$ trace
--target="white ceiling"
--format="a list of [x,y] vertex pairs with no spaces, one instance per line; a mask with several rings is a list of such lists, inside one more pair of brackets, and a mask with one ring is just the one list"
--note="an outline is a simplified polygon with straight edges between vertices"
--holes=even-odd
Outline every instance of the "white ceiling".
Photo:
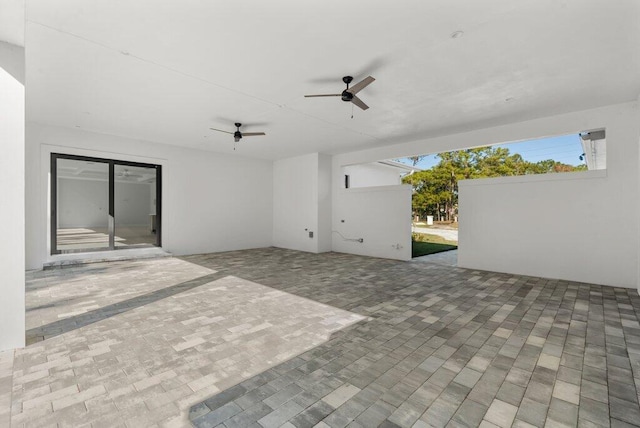
[[0,41],[19,46],[24,46],[25,18],[25,0],[0,0]]
[[[27,120],[177,145],[269,159],[276,159],[313,152],[333,154],[421,139],[637,99],[640,89],[640,0],[409,0],[398,2],[375,0],[326,0],[313,2],[289,0],[133,0],[27,0],[26,48]],[[339,93],[345,87],[340,78],[349,73],[358,80],[370,74],[377,80],[358,95],[371,107],[366,112],[355,108],[337,98],[303,98],[308,93]],[[248,124],[244,131],[265,131],[267,136],[242,139],[234,153],[233,136],[208,130],[212,127],[233,131],[236,120]],[[451,38],[454,31],[464,31],[463,37]]]

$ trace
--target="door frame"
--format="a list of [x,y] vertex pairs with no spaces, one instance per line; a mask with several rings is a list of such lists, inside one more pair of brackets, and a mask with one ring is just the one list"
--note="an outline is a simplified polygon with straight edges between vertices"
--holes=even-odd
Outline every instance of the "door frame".
[[[51,241],[51,255],[63,254],[57,247],[57,221],[58,217],[57,208],[58,203],[57,196],[57,159],[64,159],[105,163],[109,166],[108,179],[109,193],[108,197],[109,201],[108,213],[109,245],[109,249],[89,250],[83,252],[89,252],[110,250],[116,250],[115,243],[115,165],[137,167],[152,168],[156,169],[156,241],[155,246],[160,247],[162,246],[162,166],[157,164],[152,164],[95,157],[58,153],[51,153],[50,162],[51,183],[50,187],[51,207],[50,239]],[[116,248],[119,250],[125,250],[128,248]]]

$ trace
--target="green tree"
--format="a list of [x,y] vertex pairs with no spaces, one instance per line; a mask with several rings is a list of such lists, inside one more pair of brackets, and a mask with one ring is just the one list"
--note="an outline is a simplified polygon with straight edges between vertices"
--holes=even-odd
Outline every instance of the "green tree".
[[[545,160],[534,163],[524,160],[520,154],[511,154],[507,148],[487,146],[438,154],[439,162],[429,170],[418,171],[404,178],[404,182],[412,185],[414,191],[412,199],[412,206],[414,213],[424,218],[427,214],[439,217],[442,212],[446,220],[452,220],[457,213],[458,197],[458,180],[493,177],[579,171],[587,169],[585,165],[574,166],[551,160]],[[411,157],[415,164],[425,156]]]
[[412,166],[416,166],[419,162],[427,156],[428,155],[420,155],[418,156],[412,156],[407,158],[412,161]]

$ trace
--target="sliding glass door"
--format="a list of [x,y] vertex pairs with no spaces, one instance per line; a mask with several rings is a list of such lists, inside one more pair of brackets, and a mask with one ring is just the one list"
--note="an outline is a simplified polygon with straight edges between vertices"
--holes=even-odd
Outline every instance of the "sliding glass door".
[[161,166],[157,165],[61,154],[51,154],[51,253],[55,254],[161,246]]
[[60,158],[57,162],[57,175],[55,180],[57,187],[57,206],[56,245],[60,253],[104,250],[109,248],[109,163],[102,162]]
[[114,197],[115,219],[115,229],[116,235],[115,244],[116,248],[124,248],[157,245],[157,218],[156,207],[157,203],[156,174],[156,167],[135,166],[116,164],[114,173],[115,181]]

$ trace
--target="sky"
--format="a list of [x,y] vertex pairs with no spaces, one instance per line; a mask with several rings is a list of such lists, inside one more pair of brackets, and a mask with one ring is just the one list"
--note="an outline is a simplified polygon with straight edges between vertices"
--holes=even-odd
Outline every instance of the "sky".
[[[567,164],[576,166],[585,163],[578,158],[583,152],[579,135],[577,134],[566,135],[504,144],[495,145],[494,147],[501,147],[508,148],[511,154],[519,153],[526,161],[534,162],[550,159]],[[439,161],[435,154],[424,158],[417,166],[424,169],[428,169],[436,165]],[[404,159],[400,160],[411,165],[411,161]]]

